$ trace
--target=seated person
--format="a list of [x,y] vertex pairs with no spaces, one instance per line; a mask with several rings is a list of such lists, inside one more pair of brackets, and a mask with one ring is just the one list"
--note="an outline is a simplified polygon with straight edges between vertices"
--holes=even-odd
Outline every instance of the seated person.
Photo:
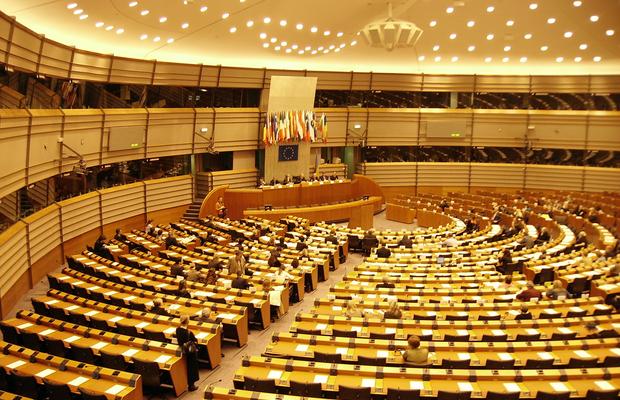
[[607,277],[615,277],[620,275],[620,264],[614,264],[609,270]]
[[530,313],[528,307],[526,304],[522,304],[520,310],[520,314],[519,314],[515,316],[515,320],[531,320],[532,318],[532,316],[531,311]]
[[93,248],[94,252],[98,254],[101,252],[101,253],[108,252],[108,250],[106,246],[106,241],[107,239],[105,235],[100,235],[95,242]]
[[504,289],[510,288],[512,285],[512,275],[507,275],[505,278],[504,282],[502,283],[500,287]]
[[350,318],[357,317],[363,317],[364,315],[363,311],[358,307],[358,305],[357,301],[350,301],[347,303],[347,307],[345,311],[345,316]]
[[222,269],[223,268],[223,264],[219,256],[217,254],[213,256],[213,257],[209,262],[206,269],[218,271]]
[[390,289],[395,288],[395,284],[391,282],[387,276],[383,276],[382,278],[382,282],[376,285],[375,288],[378,289],[385,288]]
[[205,275],[203,272],[200,277],[200,281],[205,284],[208,285],[215,285],[217,282],[218,277],[215,269],[208,269]]
[[266,185],[266,183],[264,179],[264,178],[261,177],[258,184],[258,188],[261,188]]
[[549,241],[550,239],[550,235],[547,229],[548,228],[543,227],[542,229],[541,227],[540,233],[536,241],[538,244]]
[[308,248],[308,246],[305,242],[305,238],[304,237],[300,237],[299,240],[296,245],[296,250],[299,251],[303,250]]
[[542,293],[538,290],[536,289],[532,281],[526,283],[526,289],[521,292],[517,294],[516,299],[520,300],[521,301],[529,301],[533,298],[536,298],[541,299],[542,297]]
[[225,218],[227,214],[227,209],[224,203],[224,199],[220,196],[217,201],[215,205],[216,210],[218,217],[223,218]]
[[175,277],[184,275],[184,267],[179,263],[175,263],[170,266],[170,270],[169,272],[170,276]]
[[336,234],[335,230],[331,230],[329,235],[325,238],[325,242],[327,243],[331,243],[337,245],[339,244]]
[[562,286],[562,282],[559,280],[554,280],[552,288],[545,293],[548,298],[554,300],[559,298],[560,297],[568,298],[568,291]]
[[277,265],[278,269],[274,274],[275,276],[285,280],[292,280],[294,277],[287,270],[286,266],[283,264],[278,260],[278,261]]
[[161,298],[156,298],[153,300],[153,304],[148,310],[148,312],[166,316],[170,316],[171,315],[163,306],[163,302]]
[[503,249],[499,258],[497,266],[497,271],[502,273],[506,273],[509,264],[512,264],[512,256],[510,251],[508,248],[504,248],[506,249]]
[[584,247],[588,245],[587,235],[584,231],[580,231],[577,236],[575,243],[575,247]]
[[145,228],[145,233],[148,235],[152,235],[154,230],[153,220],[152,219],[148,219]]
[[400,351],[404,360],[406,364],[415,365],[425,365],[428,363],[428,359],[429,353],[427,348],[420,348],[420,338],[414,335],[410,335],[407,341],[408,343],[408,349],[401,349]]
[[173,246],[181,247],[177,240],[173,231],[169,231],[168,235],[165,240],[165,244],[167,249],[168,249]]
[[125,240],[125,235],[122,233],[121,228],[117,228],[115,231],[114,239],[121,242]]
[[442,245],[449,248],[452,247],[456,247],[459,245],[458,240],[454,237],[450,237],[448,238],[442,242]]
[[240,289],[245,290],[249,289],[250,285],[248,281],[241,275],[237,274],[235,278],[232,280],[231,285],[232,288]]
[[330,180],[335,181],[337,181],[339,179],[337,173],[335,171],[331,174],[330,179]]
[[389,309],[384,313],[384,318],[387,319],[401,319],[402,317],[402,312],[399,307],[398,303],[396,301],[392,301],[389,305]]
[[364,240],[368,240],[377,239],[376,235],[375,234],[373,229],[369,229],[365,234],[363,238]]
[[191,295],[186,286],[186,281],[185,279],[178,281],[178,287],[176,291],[176,295],[180,297],[191,297]]
[[220,322],[217,318],[217,312],[216,312],[211,308],[207,306],[201,310],[199,315],[192,319],[198,320],[197,321],[206,323],[219,324]]
[[293,182],[293,180],[290,174],[286,174],[284,180],[283,178],[282,184],[285,185],[292,184]]
[[192,262],[188,271],[186,275],[186,280],[195,282],[199,281],[200,275],[200,273],[198,269],[196,263]]
[[404,235],[397,245],[402,246],[403,246],[407,248],[411,248],[413,244],[413,242],[409,237],[408,235]]
[[376,251],[376,256],[380,258],[389,258],[391,255],[391,251],[384,245],[383,245],[378,249]]

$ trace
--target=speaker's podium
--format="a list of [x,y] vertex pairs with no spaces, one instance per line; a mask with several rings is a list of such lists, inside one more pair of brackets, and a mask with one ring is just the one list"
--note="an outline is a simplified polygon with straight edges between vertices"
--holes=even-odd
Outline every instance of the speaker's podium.
[[374,205],[368,202],[368,196],[364,196],[363,199],[366,203],[357,208],[353,208],[351,212],[351,217],[349,221],[348,228],[354,228],[358,227],[366,230],[373,227]]

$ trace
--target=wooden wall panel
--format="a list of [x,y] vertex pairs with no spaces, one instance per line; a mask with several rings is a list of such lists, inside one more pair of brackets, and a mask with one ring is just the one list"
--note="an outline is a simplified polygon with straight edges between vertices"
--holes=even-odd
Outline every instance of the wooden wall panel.
[[[354,128],[350,121],[347,124],[347,114],[346,109],[342,110],[343,109],[336,110],[332,108],[318,108],[314,110],[319,117],[323,113],[325,113],[328,123],[328,139],[327,143],[312,143],[310,147],[321,147],[340,146],[344,146],[347,140],[347,129]],[[350,146],[352,137],[348,137]]]
[[510,110],[487,110],[476,110],[474,113],[474,118],[472,134],[473,135],[471,144],[475,146],[520,147],[524,147],[528,121],[527,114]]
[[169,85],[193,87],[199,86],[200,65],[191,65],[178,63],[164,62],[157,62],[155,68],[155,72],[153,84],[158,85]]
[[539,92],[550,93],[588,93],[589,89],[590,77],[585,75],[581,76],[563,76],[559,79],[553,76],[532,76],[531,81],[531,92],[535,93]]
[[[129,232],[134,229],[139,229],[143,230],[146,226],[146,214],[142,213],[143,214],[136,215],[112,222],[113,223],[104,224],[103,229],[103,233],[108,239],[114,236],[117,228],[119,228],[124,232]],[[156,224],[161,222],[155,221]]]
[[167,224],[176,221],[180,220],[187,209],[187,205],[182,206],[174,207],[167,209],[163,209],[150,212],[146,215],[149,219],[153,219],[154,223],[159,224]]
[[190,176],[186,175],[162,180],[145,181],[144,184],[146,185],[147,213],[151,213],[158,210],[171,208],[173,207],[192,204],[193,200],[192,185],[192,180]]
[[108,82],[109,72],[111,68],[113,56],[111,55],[101,55],[81,50],[76,50],[73,56],[73,63],[71,71],[71,79],[84,80],[96,82]]
[[192,109],[154,109],[149,111],[149,117],[147,157],[162,157],[180,154],[192,154],[192,142],[194,134],[194,113]]
[[424,75],[423,86],[423,91],[440,92],[448,92],[452,91],[457,92],[470,92],[474,91],[475,79],[477,78],[473,75]]
[[417,181],[418,185],[427,186],[468,186],[469,174],[469,165],[466,163],[418,163],[418,168]]
[[259,121],[259,114],[256,109],[232,109],[225,112],[216,111],[216,125],[214,134],[216,142],[216,150],[221,151],[231,151],[256,149],[259,142],[259,133],[262,137],[262,126]]
[[427,82],[428,75],[397,74],[385,73],[372,73],[370,89],[376,90],[417,91],[425,90],[424,88]]
[[[9,303],[10,306],[12,300],[17,300],[12,296],[8,296],[13,286],[22,286],[17,282],[22,280],[23,275],[27,272],[28,268],[27,238],[26,231],[26,224],[20,221],[10,227],[0,235],[0,247],[2,250],[0,253],[0,275],[2,278],[0,281],[0,295],[3,299],[2,304],[3,313]],[[6,296],[7,300],[4,300]]]
[[[59,159],[61,148],[57,138],[61,137],[63,116],[61,110],[31,110],[32,118],[29,160],[29,182],[35,182],[59,173]],[[72,162],[75,163],[75,157]]]
[[147,61],[143,60],[114,57],[112,61],[109,81],[114,82],[121,82],[129,84],[151,84],[152,82],[155,61]]
[[497,164],[475,163],[471,163],[471,171],[470,186],[488,186],[502,188],[523,188],[525,165],[521,164]]
[[[434,146],[468,146],[470,141],[470,137],[473,125],[472,118],[472,111],[461,109],[420,109],[420,116],[419,145]],[[427,136],[429,125],[435,122],[448,122],[457,126],[466,126],[464,136],[458,138],[446,137],[448,138],[436,137],[431,137]]]
[[[65,261],[62,255],[62,246],[60,245],[50,249],[37,261],[33,262],[29,270],[30,280],[33,286],[43,279],[45,279],[47,274],[58,269],[59,266],[63,265]],[[28,288],[23,288],[18,298],[23,297],[24,293],[32,287],[26,287]]]
[[590,167],[585,169],[584,182],[584,191],[601,192],[605,191],[614,192],[620,192],[620,169]]
[[[83,156],[88,166],[98,165],[99,161],[99,151],[101,147],[102,137],[103,133],[102,128],[102,123],[103,113],[99,110],[78,109],[76,110],[64,110],[64,128],[63,133],[64,143]],[[63,149],[64,157],[70,157],[70,160],[63,160],[63,171],[71,170],[77,161],[75,154],[67,149]]]
[[8,59],[8,64],[20,70],[36,72],[37,68],[38,52],[41,45],[41,37],[20,24],[14,24],[12,39],[12,44],[10,48],[10,53]]
[[615,113],[611,115],[605,112],[590,112],[588,119],[587,146],[588,149],[594,149],[620,151],[620,113]]
[[98,192],[92,192],[87,194],[69,199],[58,203],[61,207],[63,231],[62,236],[63,242],[79,236],[93,229],[93,226],[101,226],[100,211],[100,196]]
[[[415,146],[418,141],[419,124],[420,114],[416,109],[403,110],[401,109],[373,109],[368,116],[368,135],[367,146],[377,146],[381,145],[388,146]],[[354,128],[354,123],[350,122],[349,129]],[[366,122],[362,121],[362,130]]]
[[144,214],[146,209],[145,202],[144,183],[140,182],[99,191],[101,198],[101,207],[103,221],[103,225],[107,225],[133,216]]
[[28,137],[28,128],[29,120],[28,115],[25,110],[11,110],[11,116],[14,118],[0,118],[0,149],[11,149],[11,152],[6,151],[0,159],[0,169],[2,185],[0,185],[0,198],[3,198],[26,184],[26,173]]
[[529,130],[529,136],[533,147],[575,149],[584,148],[586,141],[586,132],[587,112],[582,112],[576,111],[568,112],[564,111],[560,112],[530,111],[530,117],[529,126],[533,128]]
[[222,67],[218,83],[221,86],[227,87],[250,88],[262,88],[265,75],[265,71],[262,69],[255,69],[249,70],[241,68],[227,67]]
[[64,77],[68,77],[68,73],[71,69],[71,65],[72,55],[75,50],[72,48],[49,41],[43,41],[43,47],[38,72],[45,75]]
[[366,175],[382,186],[410,186],[416,184],[416,175],[417,163],[409,162],[405,162],[401,163],[363,163],[356,173]]
[[502,93],[521,92],[528,93],[530,86],[530,76],[524,75],[513,76],[507,75],[476,75],[475,90],[477,92],[497,92]]
[[61,245],[62,241],[60,229],[60,208],[57,203],[45,208],[40,211],[25,218],[24,221],[27,225],[27,229],[29,237],[30,259],[30,263],[35,263],[42,259],[47,254]]
[[580,167],[541,165],[528,165],[526,170],[525,189],[567,190],[572,191],[578,191],[582,190],[584,168]]
[[249,188],[255,188],[256,186],[258,175],[258,170],[254,168],[250,169],[237,170],[212,172],[213,182],[213,187],[228,185],[230,189]]

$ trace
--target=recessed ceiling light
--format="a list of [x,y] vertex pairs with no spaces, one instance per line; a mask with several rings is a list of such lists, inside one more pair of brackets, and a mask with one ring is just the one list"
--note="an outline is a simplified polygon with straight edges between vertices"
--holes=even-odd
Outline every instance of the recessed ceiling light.
[[158,42],[162,39],[158,36],[157,36],[153,38],[154,43],[155,42]]
[[94,25],[98,28],[99,28],[103,26],[104,24],[104,22],[98,22]]
[[434,56],[434,61],[437,62],[441,61],[441,57],[440,56],[436,56],[435,58]]
[[120,28],[116,30],[116,34],[121,35],[119,34],[123,34],[125,30],[122,28]]
[[269,48],[270,44],[268,43],[263,43],[263,48]]
[[296,29],[298,30],[302,30],[304,26],[302,23],[297,23],[296,25]]
[[503,62],[505,63],[509,61],[509,57],[503,57],[502,59],[502,63]]
[[582,50],[586,50],[588,47],[588,45],[584,43],[583,43],[579,45],[579,49]]
[[268,35],[265,33],[263,32],[259,34],[260,39],[264,39],[263,40],[267,38]]
[[556,22],[556,18],[550,17],[552,18],[548,18],[547,21],[548,24],[554,24]]
[[287,21],[285,20],[280,20],[279,24],[281,25],[279,26],[285,27],[287,25]]
[[425,56],[424,55],[420,55],[418,58],[418,61],[423,61],[425,60]]
[[230,28],[229,31],[231,33],[235,33],[237,31],[237,27],[234,27],[234,26]]
[[529,4],[529,9],[532,10],[536,10],[538,8],[538,4],[536,3],[533,3]]
[[487,40],[493,40],[494,36],[494,34],[488,34],[486,37]]
[[306,52],[304,50],[300,50],[299,49],[298,54],[302,55]]
[[437,25],[437,21],[436,20],[432,20],[429,22],[429,26],[431,27],[435,27]]
[[473,52],[474,51],[476,47],[473,45],[469,45],[471,46],[468,46],[467,50],[470,52]]
[[74,16],[75,15],[79,15],[83,13],[83,9],[77,9],[73,11]]
[[139,13],[143,16],[145,16],[149,14],[150,12],[151,11],[144,9],[146,10],[143,10]]
[[487,63],[491,62],[492,60],[492,58],[490,57],[485,57],[484,61]]
[[495,9],[494,6],[488,6],[486,9],[486,10],[488,13],[492,13]]
[[574,58],[575,63],[576,62],[580,62],[582,61],[582,57],[578,57],[580,56]]
[[343,36],[343,32],[338,32],[337,35],[337,37],[342,37]]
[[331,50],[332,50],[337,46],[333,45],[330,45],[329,48]]
[[593,22],[597,22],[599,20],[599,16],[597,15],[594,15],[590,16],[590,21]]
[[310,51],[311,50],[311,46],[307,46],[303,49],[306,51]]
[[205,12],[208,10],[208,6],[203,6],[200,8],[200,12],[204,13]]
[[189,23],[186,22],[182,24],[181,27],[183,29],[187,29],[189,27]]
[[518,60],[522,63],[528,62],[527,61],[527,57],[522,57]]
[[339,45],[339,48],[343,48],[347,46],[345,45],[347,44],[343,43]]
[[230,15],[230,13],[226,12],[222,14],[222,19],[227,19]]
[[323,51],[324,47],[322,46],[320,46],[316,49],[319,51]]
[[325,54],[329,53],[331,51],[328,49],[326,49],[322,52]]
[[286,49],[286,51],[285,51],[287,54],[292,52],[292,50],[290,49]]
[[318,32],[318,28],[316,26],[312,26],[310,29],[311,32],[314,33]]
[[294,44],[290,47],[295,50],[298,49],[299,46],[296,44]]
[[451,33],[449,36],[450,39],[452,40],[456,39],[457,35],[456,33]]
[[140,36],[140,40],[145,40],[149,37],[148,36],[147,34],[143,34]]
[[532,38],[532,34],[530,33],[528,33],[524,35],[524,39],[528,40]]
[[285,47],[289,44],[285,41],[283,41],[279,44],[283,47]]
[[83,14],[81,15],[80,15],[79,19],[82,20],[84,20],[88,18],[88,14]]
[[432,51],[437,51],[441,48],[440,47],[439,45],[434,45],[432,49],[434,50]]
[[595,62],[599,62],[603,59],[599,56],[595,56],[594,58],[593,56],[593,61]]
[[276,43],[277,42],[277,38],[273,37],[270,39],[271,44],[272,43]]
[[114,26],[113,25],[110,25],[106,26],[105,30],[108,31],[110,31],[114,29]]
[[328,30],[327,30],[323,32],[324,37],[325,36],[328,36],[332,33]]
[[253,26],[254,25],[254,21],[253,20],[249,20],[246,22],[246,26],[249,28]]
[[582,1],[578,0],[574,1],[573,2],[573,6],[576,7],[580,7],[582,5]]
[[281,47],[280,46],[276,46],[275,45],[274,50],[279,51],[280,51]]
[[556,62],[560,63],[564,61],[564,58],[562,57],[557,57],[556,60]]
[[71,9],[70,10],[75,8],[79,5],[76,3],[70,3],[67,5],[67,9]]
[[167,38],[167,43],[170,44],[174,42],[176,40],[173,38],[169,38],[168,40]]
[[266,24],[270,24],[271,22],[271,18],[269,17],[264,17],[263,22]]
[[514,25],[514,21],[513,20],[509,20],[505,23],[507,24],[505,25],[510,27]]
[[458,61],[458,56],[453,56],[451,59],[452,62],[454,62]]
[[164,16],[162,17],[160,17],[159,21],[160,23],[164,23],[166,22],[168,18]]
[[357,43],[357,41],[355,40],[351,42],[350,45],[351,46],[355,46]]
[[138,2],[136,1],[132,1],[128,3],[129,7],[134,7],[138,5]]
[[566,38],[571,38],[573,36],[573,32],[569,31],[566,32],[562,35]]
[[511,46],[504,46],[503,50],[506,52],[510,51],[511,50]]
[[616,32],[612,29],[608,29],[606,32],[606,35],[609,36],[613,36],[615,33]]
[[475,21],[471,20],[467,22],[467,27],[471,27],[475,26]]
[[447,13],[450,14],[454,12],[454,7],[448,7],[446,10]]
[[546,45],[544,45],[540,47],[540,50],[544,52],[548,50],[550,48]]

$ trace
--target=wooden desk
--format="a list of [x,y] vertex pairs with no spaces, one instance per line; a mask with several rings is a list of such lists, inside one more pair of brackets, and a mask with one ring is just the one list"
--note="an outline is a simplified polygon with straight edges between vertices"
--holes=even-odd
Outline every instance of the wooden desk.
[[410,208],[410,207],[392,203],[386,203],[386,219],[389,220],[407,224],[412,224],[415,219],[415,209]]

